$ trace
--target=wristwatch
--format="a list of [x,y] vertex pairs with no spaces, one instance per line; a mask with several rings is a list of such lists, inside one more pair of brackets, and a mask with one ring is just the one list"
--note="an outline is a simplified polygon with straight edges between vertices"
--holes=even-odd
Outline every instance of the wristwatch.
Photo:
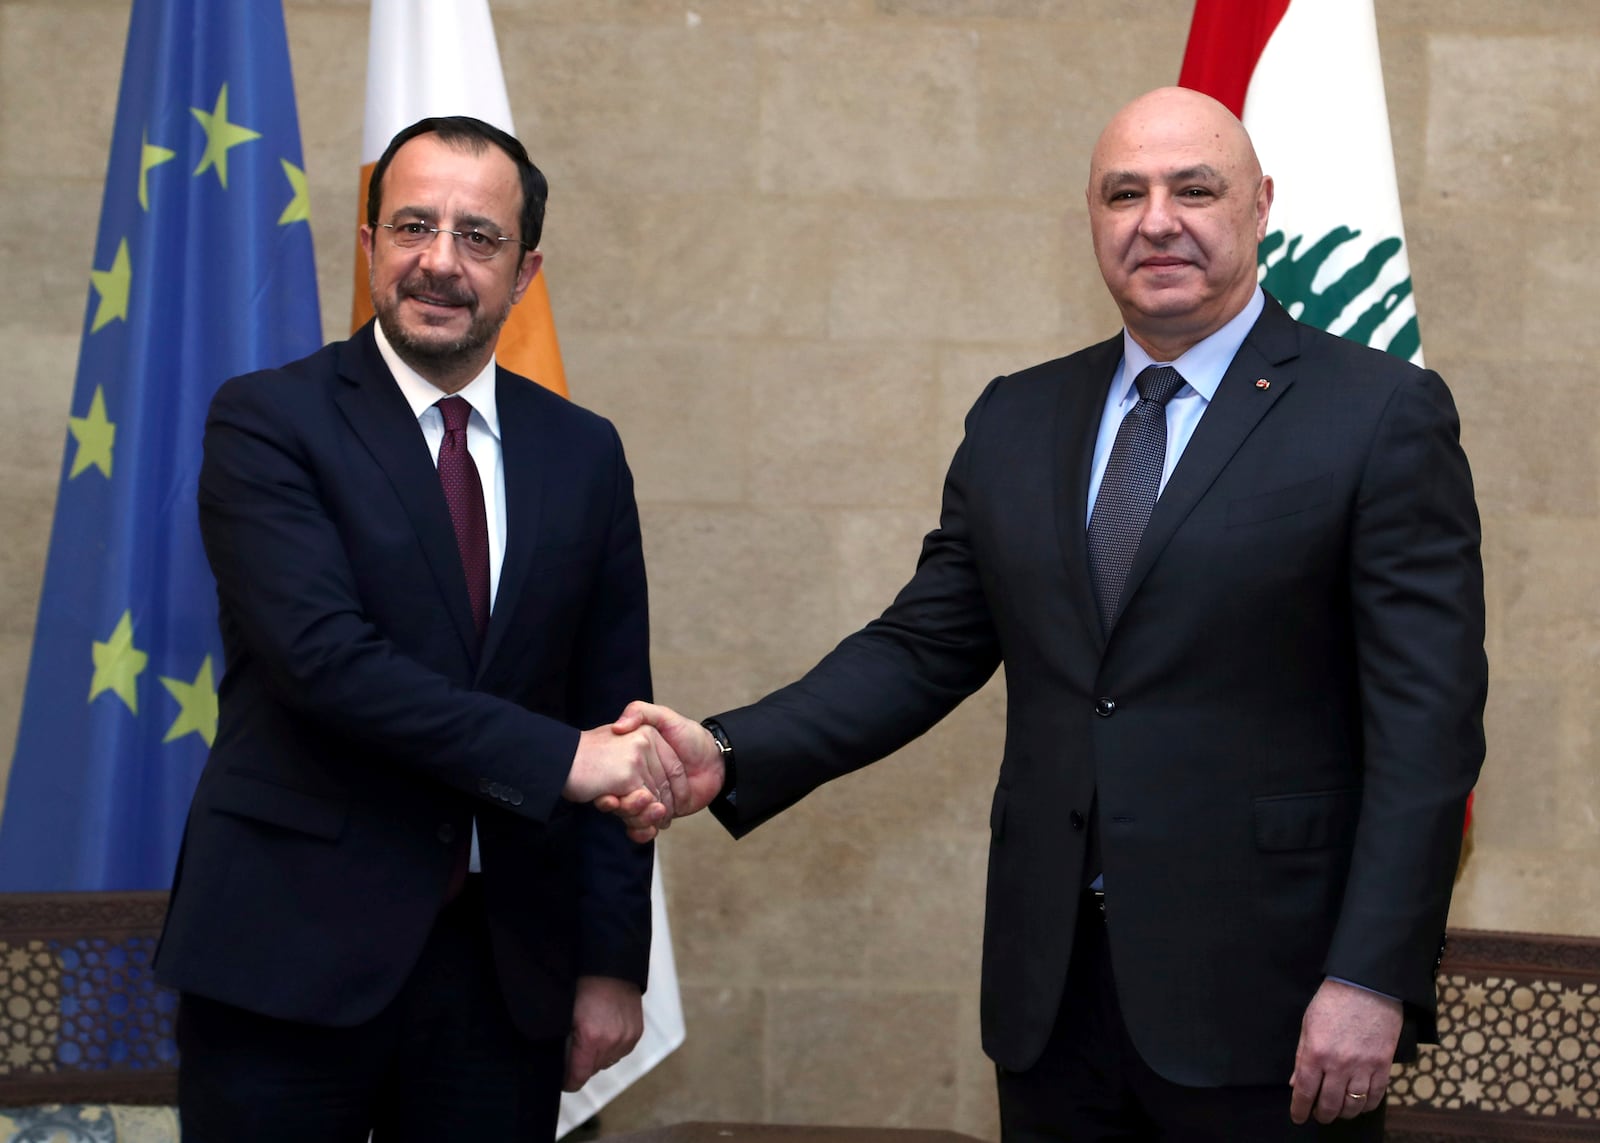
[[716,800],[725,802],[729,805],[737,805],[737,787],[734,750],[729,738],[721,724],[715,718],[709,718],[702,721],[701,725],[709,732],[719,753],[724,770],[724,779]]

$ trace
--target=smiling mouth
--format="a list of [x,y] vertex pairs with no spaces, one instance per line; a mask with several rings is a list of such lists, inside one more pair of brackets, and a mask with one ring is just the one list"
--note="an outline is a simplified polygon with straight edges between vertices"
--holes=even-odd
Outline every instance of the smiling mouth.
[[466,308],[470,304],[466,299],[444,296],[440,296],[412,292],[405,296],[410,299],[430,308]]

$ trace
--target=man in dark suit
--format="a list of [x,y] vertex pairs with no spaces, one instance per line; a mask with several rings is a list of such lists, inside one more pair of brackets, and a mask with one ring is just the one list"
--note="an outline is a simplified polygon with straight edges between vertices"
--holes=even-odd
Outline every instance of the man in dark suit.
[[[1435,972],[1468,794],[1481,763],[1486,669],[1478,518],[1452,400],[1438,375],[1298,323],[1257,286],[1256,254],[1274,194],[1241,124],[1209,96],[1167,88],[1130,103],[1104,130],[1093,157],[1087,195],[1097,261],[1126,324],[1117,338],[991,383],[972,410],[916,574],[887,611],[789,688],[700,724],[640,702],[616,726],[656,725],[692,773],[683,813],[705,803],[740,836],[825,782],[890,753],[929,728],[1005,663],[1008,736],[994,799],[982,985],[983,1044],[996,1062],[1005,1139],[1381,1139],[1384,1085],[1399,1045],[1432,1033]],[[644,838],[664,812],[642,793],[606,801]]]
[[654,733],[618,736],[601,723],[650,683],[645,575],[631,477],[612,425],[494,364],[499,328],[536,273],[546,183],[516,139],[476,119],[426,119],[398,135],[375,167],[361,239],[370,261],[376,324],[293,365],[228,381],[211,403],[199,491],[202,532],[217,586],[226,657],[217,737],[194,798],[157,965],[160,980],[179,989],[180,1101],[186,1139],[206,1143],[464,1139],[552,1138],[560,1094],[627,1053],[639,1035],[650,937],[651,852],[587,803],[606,790],[662,789],[666,779]]

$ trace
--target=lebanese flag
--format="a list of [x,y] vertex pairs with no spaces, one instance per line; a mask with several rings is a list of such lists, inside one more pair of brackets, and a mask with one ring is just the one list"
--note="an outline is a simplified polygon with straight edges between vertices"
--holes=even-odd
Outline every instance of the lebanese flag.
[[[366,222],[366,198],[373,167],[395,134],[418,120],[431,116],[471,115],[515,135],[488,0],[372,0],[365,113],[357,209],[358,225]],[[495,351],[498,363],[566,397],[568,390],[542,268],[504,326]],[[356,243],[351,330],[357,329],[373,316],[366,257]]]
[[[1240,117],[1253,140],[1264,171],[1276,185],[1269,232],[1261,245],[1262,285],[1300,320],[1423,364],[1403,228],[1372,0],[1197,0],[1178,84],[1213,96]],[[1470,829],[1473,799],[1469,796],[1464,831]]]
[[1421,364],[1422,356],[1404,236],[1372,0],[1197,0],[1179,84],[1215,96],[1241,118],[1276,189],[1269,232],[1261,247],[1265,288],[1301,320]]
[[[396,132],[425,117],[469,114],[515,135],[497,44],[487,0],[373,0],[370,21],[367,94],[357,219],[364,224],[367,193],[373,166]],[[644,1033],[634,1050],[618,1064],[595,1075],[579,1092],[563,1094],[556,1138],[574,1130],[683,1043],[685,1029],[658,854],[651,892],[653,935],[649,960],[649,987],[644,998]],[[566,396],[568,392],[542,269],[502,329],[496,350],[497,363]],[[357,243],[352,330],[372,317],[367,262]]]

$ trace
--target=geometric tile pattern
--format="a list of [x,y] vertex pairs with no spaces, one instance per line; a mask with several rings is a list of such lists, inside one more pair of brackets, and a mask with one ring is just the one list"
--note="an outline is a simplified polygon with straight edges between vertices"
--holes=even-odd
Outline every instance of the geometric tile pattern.
[[177,996],[156,986],[151,969],[155,940],[147,935],[118,938],[87,937],[65,940],[31,939],[15,943],[0,942],[0,1075],[57,1073],[67,1071],[131,1070],[174,1067],[177,1057],[173,1026]]
[[55,1052],[60,1026],[60,967],[58,959],[42,940],[29,940],[13,943],[0,940],[0,1076],[19,1071],[37,1072],[54,1070]]
[[1462,973],[1440,976],[1440,1044],[1434,1049],[1424,1047],[1416,1063],[1397,1069],[1389,1090],[1393,1103],[1457,1111],[1473,1110],[1595,1122],[1600,1120],[1600,983],[1499,975],[1476,978]]
[[96,937],[52,944],[61,968],[61,1020],[56,1062],[60,1068],[103,1069],[171,1068],[177,1060],[174,1027],[177,1002],[176,994],[155,984],[151,965],[157,941],[150,937],[129,937],[116,941]]

